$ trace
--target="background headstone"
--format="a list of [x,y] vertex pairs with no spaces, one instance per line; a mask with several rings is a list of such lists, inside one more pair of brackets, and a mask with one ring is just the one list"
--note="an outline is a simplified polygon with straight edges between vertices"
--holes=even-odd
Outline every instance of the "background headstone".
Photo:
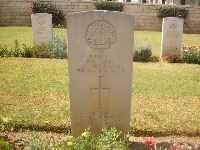
[[31,17],[32,25],[33,41],[33,46],[38,46],[44,44],[44,45],[48,45],[48,44],[52,39],[52,15],[47,13],[35,13],[37,14],[32,14]]
[[162,31],[161,51],[160,59],[166,56],[173,55],[180,55],[181,53],[182,36],[183,30],[183,21],[185,21],[181,18],[171,17],[166,17],[168,18],[163,18]]
[[125,133],[129,130],[130,122],[131,101],[132,81],[133,42],[133,16],[125,13],[106,11],[92,11],[88,12],[84,12],[72,14],[67,17],[68,40],[69,68],[70,115],[71,121],[72,134],[76,136],[82,133],[85,129],[89,127],[93,133],[98,134],[102,126],[106,125],[111,127],[115,127]]

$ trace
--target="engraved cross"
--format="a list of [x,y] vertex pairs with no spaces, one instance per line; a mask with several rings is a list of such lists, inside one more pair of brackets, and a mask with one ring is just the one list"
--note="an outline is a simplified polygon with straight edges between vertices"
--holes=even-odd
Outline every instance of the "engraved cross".
[[90,91],[98,91],[99,93],[99,108],[97,109],[101,109],[101,97],[102,99],[101,95],[102,91],[110,91],[111,89],[111,87],[107,88],[102,88],[101,83],[102,76],[98,76],[99,80],[99,87],[98,88],[94,88],[90,87]]

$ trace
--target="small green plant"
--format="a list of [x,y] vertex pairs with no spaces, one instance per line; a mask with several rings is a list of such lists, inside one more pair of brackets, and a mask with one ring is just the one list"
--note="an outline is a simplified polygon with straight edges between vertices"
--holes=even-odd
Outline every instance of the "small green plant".
[[51,54],[53,58],[67,58],[67,43],[66,39],[64,35],[58,35],[54,34],[52,41],[51,40],[48,46],[49,53]]
[[33,48],[28,46],[24,44],[23,44],[22,48],[23,46],[23,53],[22,57],[26,57],[29,58],[33,57]]
[[21,143],[25,146],[28,146],[32,148],[30,149],[38,149],[57,150],[61,149],[72,150],[104,150],[102,149],[108,150],[112,149],[119,150],[127,150],[129,146],[129,134],[125,135],[121,135],[123,134],[115,129],[117,128],[109,128],[105,126],[104,126],[100,135],[95,135],[91,133],[89,128],[84,131],[80,136],[76,137],[71,136],[67,136],[66,140],[65,140],[58,142],[53,139],[53,137],[48,136],[44,137],[39,134],[41,133],[33,133],[31,137],[25,136],[27,137],[23,138]]
[[135,44],[133,55],[133,61],[148,61],[151,56],[152,52],[151,51],[151,47],[149,45],[142,42],[139,42]]
[[123,150],[127,150],[129,146],[129,134],[125,135],[121,135],[123,134],[115,129],[117,128],[109,128],[105,126],[103,128],[102,126],[102,131],[100,135],[98,135],[98,136],[91,133],[89,129],[86,129],[81,135],[76,138],[72,137],[67,138],[67,139],[68,140],[64,141],[58,145],[55,146],[54,149],[60,149],[58,148],[65,149],[88,149],[99,150],[108,149]]
[[102,128],[102,132],[99,136],[96,143],[96,147],[97,147],[96,149],[100,150],[104,149],[108,149],[123,150],[127,150],[130,144],[129,139],[129,134],[125,135],[122,135],[122,132],[116,130],[116,128],[109,128],[105,126]]
[[173,17],[186,18],[188,14],[189,13],[187,9],[183,7],[169,7],[171,6],[166,7],[162,6],[164,7],[159,7],[157,10],[157,16],[161,18],[169,17]]
[[7,45],[2,46],[1,44],[0,46],[0,57],[7,57],[8,53],[7,48],[8,50]]
[[54,5],[50,3],[46,3],[42,1],[38,0],[39,1],[35,1],[31,3],[31,9],[32,13],[47,13],[52,14],[52,22],[54,26],[58,26],[64,19],[64,15],[63,10],[58,8]]
[[14,145],[4,141],[4,139],[0,139],[0,149],[3,150],[14,150],[14,148],[15,150]]
[[52,150],[52,148],[55,144],[55,141],[53,137],[48,135],[45,135],[45,136],[40,133],[34,132],[30,135],[24,135],[24,137],[22,139],[21,144],[31,148],[31,149],[38,150],[43,150],[41,149],[48,150]]
[[21,57],[22,55],[22,51],[20,49],[19,43],[17,39],[15,39],[14,49],[13,49],[12,53],[13,57]]
[[182,51],[181,55],[183,62],[191,64],[200,64],[200,47],[196,46],[188,46],[182,45]]
[[118,2],[96,2],[95,5],[97,10],[107,10],[114,11],[118,11],[122,12],[123,10],[123,4]]
[[13,131],[15,127],[15,123],[14,122],[11,118],[5,117],[0,117],[0,130],[4,130]]

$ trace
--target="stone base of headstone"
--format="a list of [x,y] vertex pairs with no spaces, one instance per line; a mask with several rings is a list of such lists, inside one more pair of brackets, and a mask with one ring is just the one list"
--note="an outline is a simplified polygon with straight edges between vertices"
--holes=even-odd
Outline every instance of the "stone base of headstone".
[[48,45],[48,44],[52,39],[52,15],[47,13],[35,13],[37,14],[32,14],[31,16],[32,26],[33,42],[33,46],[35,46]]

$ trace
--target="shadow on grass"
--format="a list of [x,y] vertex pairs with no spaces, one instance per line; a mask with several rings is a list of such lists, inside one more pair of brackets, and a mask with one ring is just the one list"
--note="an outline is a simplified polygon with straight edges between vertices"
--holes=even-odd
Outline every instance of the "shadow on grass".
[[159,62],[160,60],[160,58],[156,56],[151,56],[148,60],[144,61],[139,60],[135,61],[137,60],[133,60],[133,62],[139,62],[143,63],[154,62]]
[[158,137],[173,136],[181,136],[194,137],[198,137],[200,136],[200,132],[196,131],[197,132],[184,132],[174,131],[158,132],[147,131],[135,130],[136,131],[131,131],[131,134],[137,137]]
[[[145,131],[134,129],[130,129],[130,134],[135,136],[136,137],[157,137],[174,136],[179,136],[196,137],[200,137],[200,132],[196,131],[197,132],[182,132],[174,130],[163,132],[149,131]],[[71,133],[71,127],[69,126],[54,126],[48,125],[44,126],[36,125],[29,125],[19,124],[15,124],[14,130],[12,130],[17,132],[21,130],[25,130],[46,132],[63,133]]]
[[17,131],[23,130],[36,131],[47,132],[62,133],[71,133],[71,128],[70,126],[64,127],[66,126],[61,127],[63,126],[57,127],[59,126],[52,126],[46,125],[48,126],[31,125],[26,125],[18,124],[16,125],[15,126],[14,131],[19,132]]

